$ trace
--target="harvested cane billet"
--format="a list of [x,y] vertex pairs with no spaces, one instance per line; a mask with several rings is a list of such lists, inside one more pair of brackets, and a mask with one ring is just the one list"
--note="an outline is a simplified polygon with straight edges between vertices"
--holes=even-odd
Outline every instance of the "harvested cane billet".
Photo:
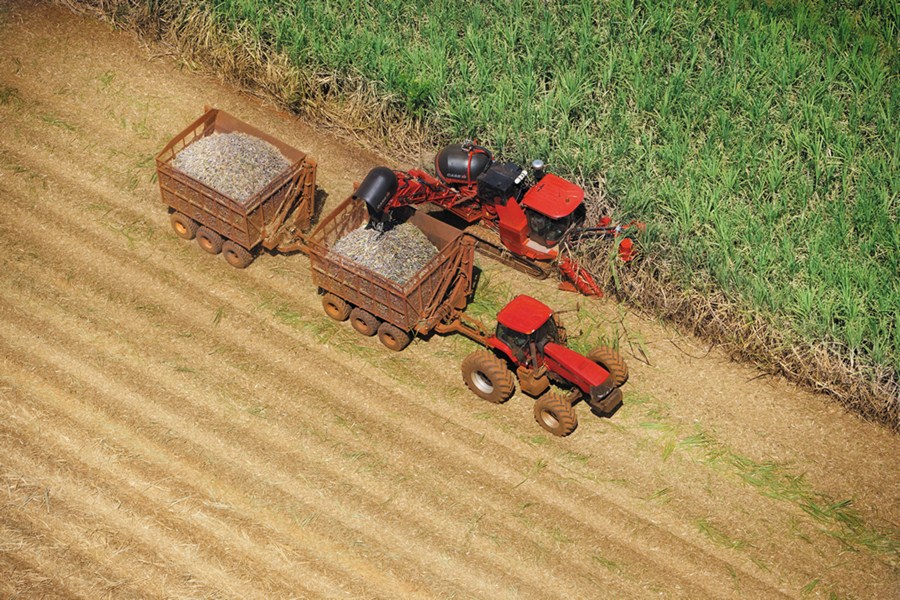
[[334,244],[332,251],[370,269],[375,272],[391,280],[402,284],[415,274],[437,253],[437,249],[419,229],[410,223],[403,223],[383,233],[372,228],[362,227],[352,231],[343,237]]
[[243,202],[257,193],[289,166],[288,162],[275,147],[263,140],[245,133],[217,133],[200,139],[177,154],[172,164],[175,168],[233,199]]

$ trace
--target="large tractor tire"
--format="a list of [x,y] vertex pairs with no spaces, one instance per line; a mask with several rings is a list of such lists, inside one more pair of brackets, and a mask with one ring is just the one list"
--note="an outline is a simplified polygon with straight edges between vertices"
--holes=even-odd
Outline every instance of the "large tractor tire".
[[322,298],[323,309],[327,316],[336,321],[342,322],[348,319],[352,310],[352,306],[344,300],[336,295],[331,293],[325,293]]
[[493,403],[502,403],[509,399],[515,390],[515,381],[514,376],[505,362],[489,351],[480,350],[472,353],[463,360],[462,367],[462,374],[467,387],[475,394],[481,398]]
[[222,247],[222,253],[227,262],[232,266],[239,269],[243,269],[247,267],[253,262],[254,258],[252,253],[238,244],[230,240],[226,240]]
[[611,348],[606,346],[602,346],[592,350],[588,355],[589,359],[597,363],[611,374],[615,386],[619,387],[627,381],[629,376],[628,367],[618,352]]
[[382,322],[378,329],[378,337],[382,344],[389,349],[396,352],[400,352],[408,346],[412,339],[411,335],[407,332],[387,322]]
[[219,254],[221,252],[224,241],[221,235],[210,229],[205,226],[200,226],[196,233],[196,238],[199,246],[206,252],[215,255]]
[[566,397],[554,391],[548,391],[535,402],[534,409],[535,419],[540,426],[553,435],[561,437],[570,435],[576,428],[578,423],[577,416],[573,407]]
[[356,331],[365,336],[370,337],[376,334],[381,323],[378,318],[363,309],[356,307],[351,310],[350,315],[350,321],[351,325]]
[[191,240],[195,238],[199,225],[197,222],[181,212],[173,212],[170,216],[170,223],[172,228],[179,237],[187,240]]

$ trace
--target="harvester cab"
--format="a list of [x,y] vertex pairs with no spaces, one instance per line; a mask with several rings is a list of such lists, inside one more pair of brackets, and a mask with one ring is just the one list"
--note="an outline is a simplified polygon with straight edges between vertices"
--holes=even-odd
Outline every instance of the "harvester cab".
[[543,160],[532,161],[531,172],[514,163],[497,163],[487,149],[470,142],[445,147],[435,158],[435,169],[439,179],[445,184],[473,197],[476,212],[467,206],[453,211],[464,218],[469,214],[475,218],[483,218],[496,223],[502,244],[514,254],[537,260],[552,260],[558,256],[558,245],[570,229],[583,227],[585,218],[584,189],[559,177],[545,172]]

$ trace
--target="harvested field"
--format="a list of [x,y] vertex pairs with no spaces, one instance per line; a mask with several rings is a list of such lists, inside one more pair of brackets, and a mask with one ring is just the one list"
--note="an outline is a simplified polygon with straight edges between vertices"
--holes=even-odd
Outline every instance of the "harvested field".
[[897,533],[900,505],[896,436],[763,372],[729,362],[721,352],[607,301],[584,300],[486,261],[473,312],[487,315],[513,293],[529,293],[566,312],[573,334],[617,338],[631,369],[623,408],[610,420],[595,419],[579,406],[580,426],[571,438],[551,438],[536,428],[529,401],[519,393],[503,407],[481,402],[464,388],[457,366],[473,346],[458,338],[433,336],[396,355],[323,315],[304,256],[265,255],[241,272],[173,235],[154,180],[154,155],[212,103],[315,157],[327,212],[373,167],[385,161],[217,82],[181,69],[158,48],[61,9],[26,0],[0,4],[0,494],[0,597],[123,598],[891,598],[899,590]]

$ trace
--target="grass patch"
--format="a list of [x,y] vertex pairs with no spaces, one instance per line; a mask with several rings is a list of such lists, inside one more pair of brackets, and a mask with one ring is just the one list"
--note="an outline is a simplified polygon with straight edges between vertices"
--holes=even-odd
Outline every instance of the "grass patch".
[[849,549],[856,551],[864,549],[896,561],[900,558],[900,543],[895,532],[882,532],[867,523],[853,506],[853,499],[834,500],[812,488],[801,474],[788,465],[771,461],[757,461],[737,453],[717,441],[708,432],[698,431],[679,440],[677,447],[691,451],[704,463],[721,471],[738,477],[746,484],[755,488],[763,495],[780,501],[792,503],[823,526],[822,532],[839,541]]
[[0,88],[0,105],[12,105],[17,106],[21,104],[22,100],[18,89],[12,86],[2,85]]
[[694,523],[699,532],[716,544],[726,548],[738,550],[747,547],[747,543],[741,540],[731,537],[719,527],[710,522],[708,519],[699,519]]
[[40,117],[41,121],[47,124],[70,132],[74,132],[78,130],[76,126],[52,114],[45,114]]

